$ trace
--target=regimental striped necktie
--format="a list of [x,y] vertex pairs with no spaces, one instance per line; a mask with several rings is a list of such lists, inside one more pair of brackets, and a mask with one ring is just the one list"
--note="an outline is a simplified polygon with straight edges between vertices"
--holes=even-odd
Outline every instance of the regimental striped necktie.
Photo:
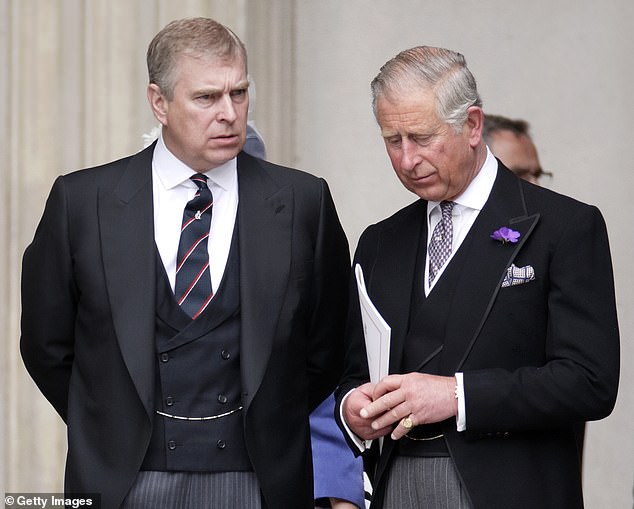
[[429,245],[428,254],[429,252],[429,271],[428,280],[430,287],[433,282],[438,272],[450,256],[452,251],[453,230],[452,217],[452,213],[454,202],[444,201],[440,203],[442,218],[435,227]]
[[207,185],[207,177],[201,173],[189,177],[199,188],[193,199],[187,203],[184,209],[180,240],[178,248],[175,289],[175,296],[182,309],[194,319],[202,313],[213,297],[209,265],[208,240],[211,223],[213,200],[212,194]]

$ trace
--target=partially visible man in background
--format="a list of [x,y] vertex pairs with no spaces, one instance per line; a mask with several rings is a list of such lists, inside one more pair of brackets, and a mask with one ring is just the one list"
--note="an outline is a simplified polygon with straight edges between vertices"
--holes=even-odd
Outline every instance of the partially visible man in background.
[[500,159],[508,168],[521,178],[533,183],[544,185],[552,178],[552,173],[543,170],[540,163],[537,150],[529,133],[530,126],[527,121],[519,119],[512,119],[498,115],[485,114],[483,133],[484,141],[489,147],[494,155]]

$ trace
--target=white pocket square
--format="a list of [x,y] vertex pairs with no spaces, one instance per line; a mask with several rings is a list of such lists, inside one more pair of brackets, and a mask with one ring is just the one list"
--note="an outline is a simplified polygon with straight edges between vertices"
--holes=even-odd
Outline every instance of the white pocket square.
[[507,270],[506,274],[502,283],[503,288],[522,284],[527,283],[535,279],[535,273],[533,268],[530,264],[523,267],[517,267],[516,265],[512,264]]

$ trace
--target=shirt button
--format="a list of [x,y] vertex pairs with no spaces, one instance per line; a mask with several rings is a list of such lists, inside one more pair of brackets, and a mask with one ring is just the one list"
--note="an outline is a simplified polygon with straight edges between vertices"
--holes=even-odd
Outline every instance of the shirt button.
[[221,355],[222,359],[226,360],[230,359],[231,355],[232,354],[228,351],[224,349],[221,351]]
[[221,439],[217,441],[217,448],[222,450],[222,449],[226,448],[226,442],[223,440]]
[[177,446],[175,441],[171,440],[167,443],[169,451],[170,450],[175,450]]
[[165,401],[166,406],[173,406],[174,402],[174,398],[172,397],[167,397]]
[[169,361],[170,358],[168,353],[162,353],[160,357],[161,362],[165,363]]
[[228,399],[225,394],[219,394],[217,398],[217,401],[222,404],[223,404],[227,403]]

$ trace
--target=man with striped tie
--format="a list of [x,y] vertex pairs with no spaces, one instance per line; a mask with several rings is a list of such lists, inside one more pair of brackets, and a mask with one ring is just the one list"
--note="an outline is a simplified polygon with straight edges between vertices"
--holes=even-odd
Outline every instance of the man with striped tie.
[[308,413],[332,391],[340,374],[349,262],[348,246],[325,181],[300,171],[275,165],[244,153],[248,105],[247,55],[242,43],[231,30],[208,18],[175,20],[158,33],[148,47],[149,103],[162,128],[158,141],[137,154],[96,168],[82,170],[57,178],[33,241],[24,254],[21,353],[31,376],[69,427],[65,487],[68,493],[99,493],[103,508],[214,507],[310,509],[314,505]]

